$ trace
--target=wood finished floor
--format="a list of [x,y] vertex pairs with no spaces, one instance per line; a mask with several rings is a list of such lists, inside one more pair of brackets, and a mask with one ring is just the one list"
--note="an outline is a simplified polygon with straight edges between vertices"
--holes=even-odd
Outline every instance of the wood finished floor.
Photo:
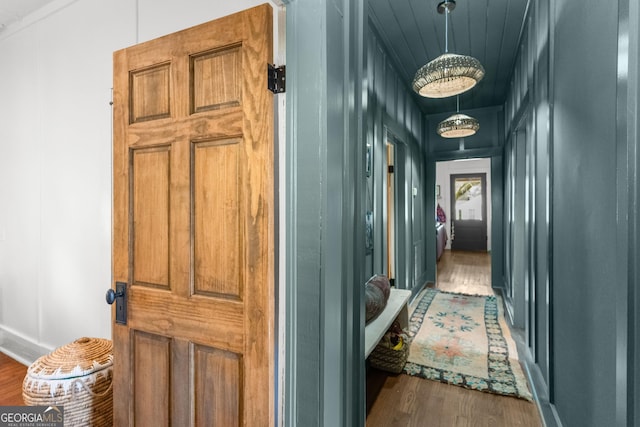
[[27,366],[20,363],[0,352],[0,406],[20,406],[24,405],[22,397],[22,383],[27,371]]
[[491,287],[491,258],[488,253],[451,251],[446,250],[437,264],[437,288],[444,291],[461,293],[487,295],[493,295],[493,291]]
[[[461,427],[468,426],[515,427],[520,426],[537,427],[542,425],[535,404],[523,400],[480,392],[405,375],[393,375],[370,368],[367,377],[367,427]],[[438,264],[438,288],[442,290],[469,293],[491,293],[489,274],[490,259],[488,255],[472,253],[451,253],[447,250]],[[22,382],[28,368],[0,352],[0,406],[23,405],[22,394]]]
[[[469,426],[514,427],[518,426],[535,427],[543,426],[536,405],[525,400],[476,391],[410,376],[389,374],[372,368],[367,372],[367,427],[464,427]],[[491,295],[490,255],[486,253],[462,252],[445,251],[437,266],[437,288],[444,291],[472,294]],[[419,296],[413,302],[418,302]]]

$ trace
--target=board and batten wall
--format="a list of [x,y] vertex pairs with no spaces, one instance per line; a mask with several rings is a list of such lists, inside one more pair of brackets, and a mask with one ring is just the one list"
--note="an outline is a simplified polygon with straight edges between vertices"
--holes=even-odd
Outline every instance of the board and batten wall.
[[[520,145],[525,159],[526,197],[517,202],[528,217],[528,248],[523,252],[509,255],[524,257],[528,288],[526,336],[528,347],[536,363],[528,369],[532,374],[547,425],[586,426],[637,426],[640,422],[640,355],[638,251],[638,84],[640,8],[637,3],[626,0],[611,3],[585,2],[577,0],[535,0],[531,3],[512,83],[512,89],[505,107],[505,128],[508,140],[506,157]],[[518,172],[512,168],[508,181]]]
[[366,196],[366,209],[373,213],[373,250],[368,253],[366,259],[366,275],[387,274],[387,239],[386,226],[387,222],[386,203],[387,156],[386,149],[387,142],[392,142],[396,148],[395,172],[397,204],[397,287],[418,291],[427,281],[433,281],[435,277],[435,222],[433,213],[427,210],[427,198],[433,194],[433,189],[427,185],[423,136],[424,117],[415,102],[410,84],[401,77],[372,24],[370,24],[367,41],[367,64],[366,69],[368,90],[366,120],[366,142],[371,151],[371,175],[367,177]]
[[[116,50],[264,3],[260,0],[247,0],[213,3],[202,0],[116,0],[105,2],[82,0],[56,0],[0,32],[0,114],[2,121],[0,128],[0,270],[0,349],[28,364],[58,346],[84,336],[111,338],[111,309],[105,302],[104,293],[111,285],[111,125],[112,53]],[[271,1],[274,11],[274,32],[278,31],[278,2]],[[278,43],[273,43],[276,56]]]

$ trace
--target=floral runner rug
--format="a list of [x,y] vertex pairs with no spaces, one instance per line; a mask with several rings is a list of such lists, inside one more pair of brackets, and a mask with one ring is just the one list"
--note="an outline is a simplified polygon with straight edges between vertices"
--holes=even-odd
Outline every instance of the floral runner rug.
[[518,359],[516,346],[504,317],[501,300],[495,296],[478,296],[450,293],[428,288],[414,310],[410,318],[408,336],[411,343],[408,359],[404,369],[406,374],[460,386],[471,389],[532,400],[532,396]]

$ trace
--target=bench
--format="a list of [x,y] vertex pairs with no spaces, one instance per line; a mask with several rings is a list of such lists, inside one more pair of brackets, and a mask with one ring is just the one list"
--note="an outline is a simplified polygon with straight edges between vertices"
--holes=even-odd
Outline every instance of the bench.
[[386,305],[383,311],[373,320],[365,326],[365,358],[367,358],[392,324],[394,320],[398,319],[400,326],[404,329],[408,327],[408,309],[407,305],[411,295],[411,290],[398,289],[392,288]]

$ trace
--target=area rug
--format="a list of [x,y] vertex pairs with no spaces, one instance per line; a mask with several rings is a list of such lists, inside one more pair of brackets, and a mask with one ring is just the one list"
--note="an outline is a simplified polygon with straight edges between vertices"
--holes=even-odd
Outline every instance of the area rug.
[[411,315],[408,334],[411,344],[407,363],[403,372],[410,375],[460,386],[471,389],[532,400],[532,396],[518,359],[516,346],[504,318],[501,299],[496,296],[475,296],[445,292],[432,289],[427,289]]

